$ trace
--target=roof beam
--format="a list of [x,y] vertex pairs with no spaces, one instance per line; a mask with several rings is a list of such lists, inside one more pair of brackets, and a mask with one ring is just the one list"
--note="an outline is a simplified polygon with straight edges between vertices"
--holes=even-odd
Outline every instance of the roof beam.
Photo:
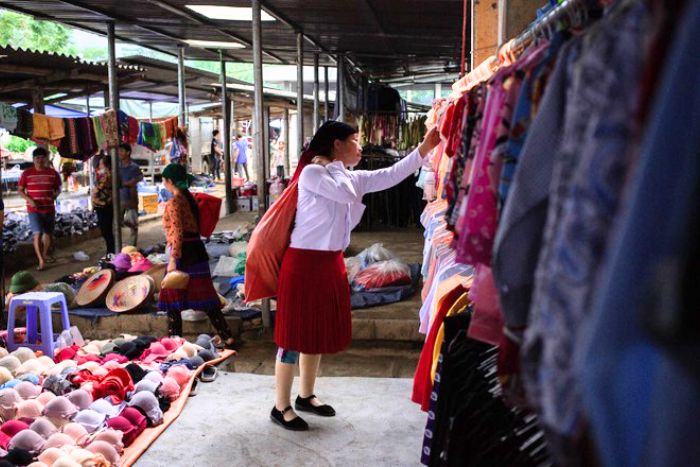
[[[271,8],[263,1],[261,1],[261,6],[265,11],[276,19],[289,27],[295,31],[300,31],[305,40],[329,57],[333,62],[337,64],[337,60],[334,55],[336,54],[321,44],[314,38],[304,33],[302,29],[297,25],[277,11]],[[355,63],[351,62],[352,65],[359,70],[360,69]]]
[[[236,34],[231,33],[220,28],[213,22],[203,16],[193,12],[188,12],[183,9],[176,7],[165,1],[161,0],[145,0],[149,3],[159,7],[203,26],[206,26],[245,45],[249,48],[252,48],[252,43],[243,37]],[[288,62],[275,54],[263,50],[263,54],[283,64],[288,64]]]

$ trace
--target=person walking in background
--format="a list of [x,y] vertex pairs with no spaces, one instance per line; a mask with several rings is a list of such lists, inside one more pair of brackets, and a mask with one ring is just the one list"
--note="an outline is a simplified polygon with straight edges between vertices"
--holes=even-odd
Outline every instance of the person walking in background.
[[236,157],[236,171],[241,175],[243,174],[242,170],[244,170],[246,179],[248,182],[250,179],[247,164],[247,155],[248,147],[247,140],[243,138],[241,134],[237,134],[235,145]]
[[96,175],[96,183],[91,195],[92,203],[94,209],[98,217],[98,221],[102,236],[105,241],[107,254],[115,252],[115,241],[113,227],[113,218],[112,182],[111,159],[107,156],[102,156],[99,159]]
[[209,267],[209,257],[199,232],[199,209],[196,201],[188,189],[190,176],[182,165],[170,164],[162,172],[164,186],[173,196],[166,205],[163,217],[163,224],[170,256],[166,272],[181,271],[189,275],[188,285],[184,297],[172,297],[162,289],[159,299],[158,310],[168,311],[169,323],[169,335],[174,336],[183,336],[181,312],[187,309],[203,310],[208,316],[218,333],[216,340],[221,347],[232,348],[235,342],[221,310],[222,305],[213,284]]
[[129,246],[137,246],[138,234],[138,205],[137,184],[143,179],[143,175],[138,165],[131,160],[131,146],[126,143],[121,143],[118,150],[120,162],[118,170],[121,184],[120,189],[120,193],[121,211],[120,216],[122,224],[129,227],[131,234]]
[[18,193],[26,202],[29,221],[33,237],[34,248],[39,264],[37,268],[38,271],[44,270],[46,263],[52,263],[56,260],[49,255],[52,244],[52,239],[55,223],[55,201],[61,191],[61,178],[57,171],[50,167],[48,159],[48,150],[38,146],[33,152],[33,158],[34,166],[25,170],[22,174],[18,186]]
[[187,129],[183,127],[178,127],[175,136],[172,140],[169,158],[170,163],[177,163],[187,167],[189,160],[189,145],[187,137]]
[[221,180],[221,166],[224,157],[224,153],[221,141],[218,138],[219,132],[218,128],[212,131],[212,138],[210,152],[211,167],[211,171],[212,177],[216,180]]

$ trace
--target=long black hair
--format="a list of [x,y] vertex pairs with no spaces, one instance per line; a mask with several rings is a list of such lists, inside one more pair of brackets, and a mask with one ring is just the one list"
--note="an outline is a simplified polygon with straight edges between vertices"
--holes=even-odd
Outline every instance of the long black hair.
[[333,146],[336,140],[343,141],[352,135],[358,133],[357,129],[345,123],[333,120],[328,120],[317,131],[306,149],[301,153],[296,171],[293,178],[294,181],[299,177],[304,167],[309,164],[315,156],[325,156],[332,157]]
[[198,205],[191,192],[187,189],[185,189],[179,186],[175,185],[180,194],[184,196],[188,203],[190,207],[191,211],[198,226],[199,226],[199,210]]

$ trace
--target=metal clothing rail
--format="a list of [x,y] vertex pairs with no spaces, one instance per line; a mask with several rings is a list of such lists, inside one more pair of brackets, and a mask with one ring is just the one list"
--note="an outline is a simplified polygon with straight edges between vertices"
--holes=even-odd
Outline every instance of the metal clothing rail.
[[547,31],[551,31],[563,17],[571,18],[573,13],[577,12],[581,12],[585,13],[587,8],[586,0],[564,0],[563,2],[532,23],[528,28],[515,38],[506,44],[510,50],[519,50],[525,47],[535,39]]

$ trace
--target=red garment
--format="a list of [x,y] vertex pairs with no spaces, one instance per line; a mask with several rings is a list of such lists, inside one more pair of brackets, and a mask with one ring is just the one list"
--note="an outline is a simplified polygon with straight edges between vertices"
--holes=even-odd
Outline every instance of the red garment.
[[135,427],[137,432],[136,437],[145,430],[148,425],[148,419],[142,412],[137,409],[133,407],[126,407],[119,416],[125,419]]
[[140,128],[138,120],[133,117],[129,116],[128,115],[127,120],[128,132],[122,135],[122,140],[127,143],[131,145],[137,144]]
[[121,400],[125,400],[128,392],[132,391],[135,388],[131,377],[128,371],[122,368],[115,368],[108,373],[101,381],[94,383],[92,393],[94,401],[95,400],[109,396],[116,396]]
[[[275,342],[284,349],[312,354],[337,353],[347,348],[351,341],[351,313],[350,292],[344,260],[342,252],[307,250],[288,248],[283,260],[279,278],[275,332]],[[310,282],[310,278],[319,278]]]
[[55,192],[60,189],[61,185],[60,175],[53,169],[37,170],[34,166],[23,171],[17,186],[26,188],[26,193],[36,202],[37,208],[33,207],[27,204],[27,211],[30,213],[39,213],[50,214],[55,212]]
[[467,291],[461,284],[445,296],[439,305],[437,313],[434,319],[422,350],[414,378],[413,392],[411,399],[415,403],[420,404],[423,411],[427,411],[429,407],[432,388],[431,372],[433,360],[434,348],[438,332],[445,317],[457,299]]
[[[75,360],[78,351],[79,351],[80,347],[76,345],[71,346],[63,348],[55,355],[54,360],[57,363],[67,360]],[[80,364],[82,363],[77,363]]]
[[439,130],[441,137],[443,141],[447,141],[449,138],[454,116],[455,106],[454,102],[450,102],[441,121]]
[[501,310],[497,292],[493,275],[491,268],[480,263],[476,268],[476,275],[472,286],[469,293],[469,297],[474,306],[474,312],[469,324],[468,336],[473,339],[493,345],[498,345],[501,341],[503,334],[504,319]]
[[84,369],[70,375],[66,378],[74,385],[77,386],[81,386],[85,383],[90,382],[95,382],[100,381],[101,378],[92,374],[89,370]]
[[450,138],[448,141],[448,148],[447,146],[448,155],[452,156],[457,153],[462,141],[465,113],[466,113],[469,96],[465,94],[456,104],[452,127],[450,133]]
[[162,122],[165,131],[164,136],[167,141],[175,137],[177,128],[177,117],[172,117]]

